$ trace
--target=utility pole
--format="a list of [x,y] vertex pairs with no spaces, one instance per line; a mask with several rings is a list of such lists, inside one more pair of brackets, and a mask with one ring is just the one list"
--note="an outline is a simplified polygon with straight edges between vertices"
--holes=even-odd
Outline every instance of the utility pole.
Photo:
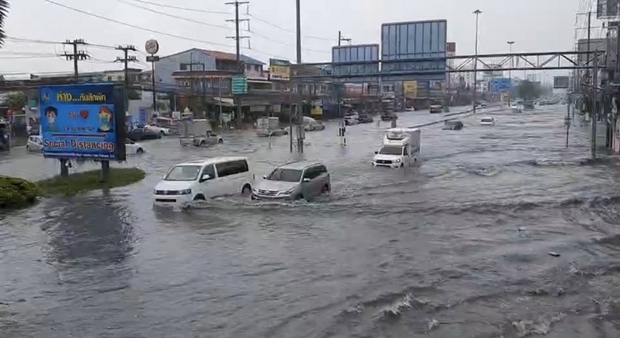
[[591,106],[592,113],[590,114],[592,122],[591,131],[591,151],[592,159],[596,158],[597,125],[598,95],[598,54],[598,47],[595,52],[597,56],[594,63],[594,69],[592,85],[592,108]]
[[[235,6],[235,20],[227,20],[229,23],[234,21],[235,25],[235,37],[227,37],[235,40],[236,44],[236,59],[238,70],[241,75],[245,74],[244,66],[241,61],[240,54],[240,43],[241,39],[246,39],[250,37],[240,35],[240,22],[249,21],[249,19],[239,19],[239,5],[249,4],[249,1],[235,1],[233,2],[227,2],[226,5],[231,5]],[[236,99],[237,103],[237,120],[240,121],[241,119],[241,111],[242,109],[241,96],[237,95]],[[231,92],[232,90],[232,81],[231,83]]]
[[[79,72],[78,65],[79,61],[89,59],[90,57],[86,52],[78,50],[78,46],[84,46],[88,44],[82,39],[75,39],[73,40],[66,40],[65,45],[71,45],[73,52],[69,53],[65,52],[62,56],[63,56],[69,61],[73,61],[74,69],[74,80],[76,84],[79,82]],[[68,159],[60,159],[61,177],[68,177],[69,175]]]
[[477,9],[472,13],[476,15],[475,38],[475,53],[473,69],[474,71],[474,81],[473,104],[473,114],[477,113],[476,112],[477,98],[477,75],[478,53],[478,41],[479,15],[483,12]]
[[[515,42],[516,41],[507,41],[507,43],[509,46],[509,50],[511,62],[511,68],[509,71],[509,73],[510,89],[512,92],[512,84],[511,71],[513,67],[514,69],[514,59],[512,55],[512,47]],[[508,105],[510,108],[511,104],[511,94],[509,91],[508,100]]]
[[350,38],[344,38],[341,31],[339,31],[338,34],[338,46],[341,46],[341,42],[344,41],[348,42],[349,44],[350,45],[351,45],[352,39]]
[[127,111],[129,107],[129,86],[130,82],[129,75],[129,62],[138,62],[137,56],[129,55],[129,52],[134,52],[137,50],[135,46],[131,45],[127,45],[125,46],[117,46],[115,49],[123,52],[123,57],[117,57],[116,62],[122,62],[124,67],[124,83],[125,91],[124,89],[125,101],[125,110]]
[[[303,113],[301,95],[301,88],[297,84],[297,103],[295,107],[295,117],[292,121],[296,124],[298,153],[303,153],[303,136],[304,130],[302,125],[303,119]],[[296,62],[299,66],[302,62],[302,51],[301,44],[302,46],[301,27],[301,0],[296,0]],[[291,133],[293,129],[291,124]],[[291,141],[292,143],[292,136]]]

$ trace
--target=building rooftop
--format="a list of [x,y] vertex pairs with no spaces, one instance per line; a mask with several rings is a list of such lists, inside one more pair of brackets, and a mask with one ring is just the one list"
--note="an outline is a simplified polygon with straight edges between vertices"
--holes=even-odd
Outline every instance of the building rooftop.
[[[217,51],[201,49],[197,48],[186,50],[163,57],[161,58],[165,58],[178,55],[183,53],[192,52],[201,52],[206,54],[216,59],[221,60],[236,61],[236,54],[232,53]],[[241,54],[240,57],[241,61],[247,64],[261,65],[265,65],[265,63],[256,59]]]

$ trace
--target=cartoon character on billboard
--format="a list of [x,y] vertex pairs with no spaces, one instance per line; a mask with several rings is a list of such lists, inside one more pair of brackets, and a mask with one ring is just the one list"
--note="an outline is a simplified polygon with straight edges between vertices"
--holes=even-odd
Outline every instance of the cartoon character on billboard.
[[98,116],[99,120],[99,125],[98,132],[113,132],[113,114],[111,110],[106,106],[101,106]]
[[48,106],[45,110],[45,117],[46,121],[45,126],[45,131],[52,132],[57,132],[58,130],[56,123],[58,115],[58,111],[55,107],[51,106]]

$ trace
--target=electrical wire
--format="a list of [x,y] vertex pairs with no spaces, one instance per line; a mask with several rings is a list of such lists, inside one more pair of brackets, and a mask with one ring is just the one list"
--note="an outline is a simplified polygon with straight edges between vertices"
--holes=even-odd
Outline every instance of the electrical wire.
[[115,0],[117,1],[133,7],[141,9],[155,13],[161,15],[194,23],[206,26],[211,27],[227,30],[227,31],[232,28],[224,25],[212,24],[205,22],[192,19],[156,10],[143,6],[132,3],[128,1],[122,0]]
[[189,8],[176,6],[162,4],[154,2],[142,0],[130,0],[132,1],[140,3],[148,4],[149,5],[161,7],[187,11],[204,13],[209,14],[218,14],[229,15],[230,13],[223,11],[218,11],[206,10]]
[[[169,5],[143,0],[128,0],[130,1],[137,2],[154,6],[185,11],[202,13],[213,14],[224,14],[228,15],[231,13],[220,11],[213,11],[194,8],[177,6]],[[246,14],[257,21],[264,23],[273,27],[280,30],[295,34],[295,31],[283,27],[269,21],[261,18],[249,13]],[[332,42],[333,39],[321,37],[314,36],[304,35],[305,38],[313,39]]]
[[224,46],[222,47],[234,48],[234,46],[208,41],[185,37],[180,35],[173,34],[135,25],[106,17],[69,6],[50,0],[44,0],[47,2],[66,9],[103,20],[111,22],[122,25],[128,27],[141,30],[152,33],[166,36],[183,40],[204,44],[209,45]]

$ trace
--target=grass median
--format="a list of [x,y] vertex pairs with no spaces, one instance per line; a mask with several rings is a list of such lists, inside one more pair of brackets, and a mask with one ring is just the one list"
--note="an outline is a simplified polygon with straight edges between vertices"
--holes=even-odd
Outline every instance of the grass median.
[[100,170],[95,170],[72,174],[68,177],[64,178],[58,176],[36,182],[31,182],[20,178],[4,176],[0,176],[0,209],[10,209],[26,207],[34,203],[38,197],[55,196],[72,196],[92,191],[99,190],[116,188],[130,185],[140,181],[145,178],[146,174],[143,170],[136,168],[110,168],[108,180],[105,182],[100,182]]

